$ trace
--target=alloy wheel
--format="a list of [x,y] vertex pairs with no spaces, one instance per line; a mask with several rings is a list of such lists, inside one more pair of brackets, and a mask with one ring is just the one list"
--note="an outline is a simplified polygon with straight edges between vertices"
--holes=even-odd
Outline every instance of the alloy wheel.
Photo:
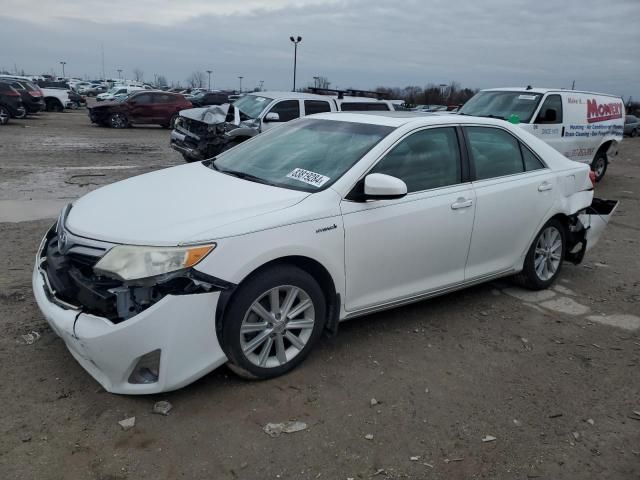
[[0,125],[4,125],[8,123],[10,116],[9,112],[5,107],[1,106],[0,107]]
[[313,302],[309,294],[302,289],[291,285],[283,285],[272,288],[260,295],[251,305],[245,315],[240,328],[240,346],[245,357],[254,365],[264,368],[272,368],[281,366],[290,361],[300,353],[310,340],[315,322],[315,310]]
[[123,114],[119,113],[116,113],[110,116],[110,123],[113,128],[125,128],[127,124],[127,122],[126,118]]
[[603,157],[598,157],[595,162],[594,169],[593,169],[595,173],[597,178],[600,178],[604,173],[606,163]]
[[535,249],[534,260],[534,266],[536,274],[540,280],[547,281],[555,275],[559,268],[561,262],[563,242],[561,232],[554,226],[549,226],[543,230],[538,238]]

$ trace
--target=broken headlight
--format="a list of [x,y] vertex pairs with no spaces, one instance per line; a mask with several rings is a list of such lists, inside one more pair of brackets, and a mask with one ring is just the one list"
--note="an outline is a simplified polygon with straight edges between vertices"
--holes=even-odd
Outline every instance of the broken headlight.
[[107,252],[93,268],[96,273],[117,278],[124,281],[142,279],[171,273],[192,267],[201,261],[215,248],[216,244],[179,247],[150,247],[121,245],[113,248]]

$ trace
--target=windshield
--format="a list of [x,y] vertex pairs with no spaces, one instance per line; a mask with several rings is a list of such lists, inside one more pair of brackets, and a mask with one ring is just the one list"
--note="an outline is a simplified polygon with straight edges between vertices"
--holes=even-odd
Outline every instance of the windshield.
[[272,99],[266,97],[254,95],[247,95],[232,103],[237,108],[244,114],[252,118],[257,118],[264,110],[268,106]]
[[473,97],[460,109],[460,113],[465,115],[480,116],[492,116],[501,118],[508,120],[512,115],[516,115],[521,122],[529,122],[543,94],[524,91],[520,92],[506,91],[485,91],[478,93]]
[[284,124],[230,150],[217,158],[204,163],[211,168],[249,180],[281,187],[311,192],[315,192],[327,187],[338,179],[357,162],[374,146],[394,129],[386,126],[313,119],[301,119]]

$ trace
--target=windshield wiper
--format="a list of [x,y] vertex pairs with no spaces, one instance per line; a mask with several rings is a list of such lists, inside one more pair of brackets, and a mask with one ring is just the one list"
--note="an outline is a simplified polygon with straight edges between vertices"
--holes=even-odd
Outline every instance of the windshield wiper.
[[[243,172],[232,170],[223,170],[216,167],[216,169],[222,173],[230,175],[241,179],[269,185],[273,185],[271,183],[259,177]],[[212,161],[212,167],[214,164]]]

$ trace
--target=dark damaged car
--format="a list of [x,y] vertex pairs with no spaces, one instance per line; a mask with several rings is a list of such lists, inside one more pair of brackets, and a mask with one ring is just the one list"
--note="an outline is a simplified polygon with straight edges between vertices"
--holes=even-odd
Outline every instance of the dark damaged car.
[[392,102],[365,97],[346,97],[336,98],[326,95],[291,92],[256,92],[242,97],[231,104],[198,108],[181,111],[171,134],[171,146],[182,154],[187,162],[203,160],[214,156],[258,134],[283,123],[308,115],[336,111],[393,110]]
[[190,109],[192,105],[183,95],[158,91],[137,91],[116,101],[99,103],[89,108],[89,115],[91,122],[103,126],[108,126],[114,128],[126,128],[133,124],[153,124],[160,125],[166,128],[173,127],[179,112],[184,109]]

